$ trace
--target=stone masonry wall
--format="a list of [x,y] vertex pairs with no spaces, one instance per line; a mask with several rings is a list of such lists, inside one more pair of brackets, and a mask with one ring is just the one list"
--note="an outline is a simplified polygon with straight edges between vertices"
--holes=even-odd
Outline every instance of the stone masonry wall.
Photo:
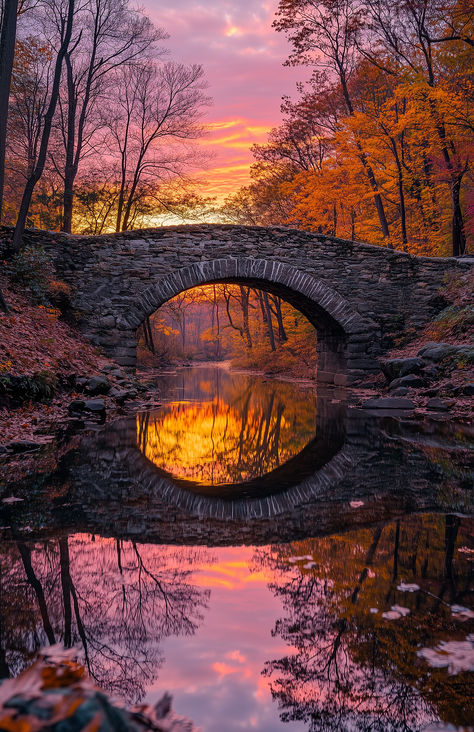
[[406,330],[423,326],[439,308],[436,295],[447,273],[464,271],[474,264],[472,259],[415,257],[403,252],[280,227],[268,228],[204,224],[143,230],[93,237],[59,235],[46,232],[30,232],[54,257],[59,274],[73,289],[73,306],[80,312],[81,328],[94,343],[101,346],[122,365],[131,367],[135,365],[136,329],[141,321],[167,299],[182,290],[207,281],[245,280],[280,294],[302,310],[319,329],[320,365],[324,371],[349,371],[357,377],[376,368],[376,358],[393,344],[393,339]]

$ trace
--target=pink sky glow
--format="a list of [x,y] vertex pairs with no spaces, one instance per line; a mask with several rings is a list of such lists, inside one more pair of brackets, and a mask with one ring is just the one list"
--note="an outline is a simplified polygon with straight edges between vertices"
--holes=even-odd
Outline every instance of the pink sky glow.
[[156,25],[164,28],[171,35],[166,44],[174,60],[186,63],[200,63],[204,68],[209,86],[208,93],[213,99],[213,105],[208,111],[205,120],[211,131],[203,143],[205,152],[212,154],[207,169],[201,174],[208,183],[203,193],[221,199],[249,182],[249,167],[253,160],[250,150],[251,144],[265,142],[267,132],[281,121],[280,104],[282,95],[296,95],[296,81],[307,77],[304,69],[282,67],[290,49],[285,38],[271,27],[279,0],[208,0],[204,3],[193,0],[175,0],[171,3],[160,0],[146,0],[144,7]]

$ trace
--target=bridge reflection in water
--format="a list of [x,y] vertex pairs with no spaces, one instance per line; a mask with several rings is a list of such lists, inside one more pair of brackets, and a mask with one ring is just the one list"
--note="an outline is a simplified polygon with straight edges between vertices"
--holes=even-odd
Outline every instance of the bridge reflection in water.
[[[197,369],[163,379],[169,403],[153,413],[121,419],[58,450],[42,471],[8,484],[5,491],[24,500],[0,505],[2,566],[0,576],[0,674],[16,674],[33,659],[41,645],[58,642],[78,645],[90,672],[100,685],[131,700],[156,700],[166,688],[174,695],[174,707],[206,730],[254,728],[264,730],[421,730],[439,720],[456,725],[469,724],[473,714],[471,677],[465,669],[451,676],[445,667],[429,670],[418,654],[420,643],[433,653],[440,641],[460,641],[473,632],[473,520],[459,515],[472,512],[472,454],[466,449],[473,440],[467,429],[436,422],[415,425],[387,417],[373,417],[348,407],[337,393],[315,394],[286,383]],[[383,617],[394,605],[409,614],[394,621]]]
[[312,388],[303,389],[287,382],[257,378],[243,374],[233,374],[221,368],[200,368],[186,374],[185,382],[179,389],[179,398],[154,412],[137,415],[137,443],[144,456],[159,469],[159,473],[174,484],[199,495],[238,499],[274,495],[310,476],[340,450],[344,440],[343,424],[333,420],[334,429],[330,430],[318,416],[316,393]]
[[[52,475],[35,476],[9,489],[16,495],[27,492],[29,501],[15,506],[16,526],[28,525],[33,536],[59,530],[88,531],[102,535],[176,544],[236,545],[244,537],[251,545],[300,539],[384,520],[416,511],[473,511],[470,469],[460,464],[463,444],[473,439],[461,429],[446,423],[413,424],[388,417],[375,417],[349,407],[334,391],[316,396],[311,389],[301,390],[289,383],[270,381],[240,375],[238,379],[219,370],[211,376],[204,368],[164,377],[163,389],[173,403],[146,417],[125,417],[85,436],[61,456]],[[189,423],[189,415],[200,414],[200,426],[208,431],[198,436]],[[209,398],[209,376],[218,381],[218,398]],[[50,501],[47,491],[60,484],[60,498]],[[194,461],[188,460],[183,447],[194,447]],[[165,448],[174,450],[173,461],[168,459]]]

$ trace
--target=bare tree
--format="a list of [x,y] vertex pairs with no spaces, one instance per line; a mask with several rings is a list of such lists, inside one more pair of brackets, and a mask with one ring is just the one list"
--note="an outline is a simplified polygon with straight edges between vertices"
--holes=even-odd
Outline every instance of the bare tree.
[[80,10],[75,20],[75,35],[65,55],[66,79],[64,98],[60,96],[59,103],[60,118],[58,123],[63,149],[63,160],[58,161],[56,165],[64,184],[62,230],[71,233],[75,182],[81,158],[94,153],[98,129],[103,123],[96,109],[105,98],[107,84],[114,69],[126,66],[135,59],[142,59],[152,54],[156,59],[165,51],[156,47],[157,42],[168,37],[162,29],[156,29],[146,15],[129,7],[128,0],[87,0]]
[[18,0],[4,0],[1,17],[0,54],[0,222],[2,217],[5,168],[6,143],[7,133],[7,127],[11,81],[14,57],[18,7]]
[[55,25],[60,28],[59,41],[59,47],[55,59],[48,105],[43,120],[38,155],[26,181],[21,202],[12,244],[13,251],[17,251],[21,248],[23,235],[29,208],[35,186],[42,176],[45,166],[53,120],[58,101],[63,62],[68,49],[72,34],[75,4],[75,0],[57,0],[46,0],[45,5],[45,10],[59,21]]
[[134,204],[142,186],[147,184],[156,189],[160,182],[168,182],[172,177],[181,176],[197,161],[195,151],[187,144],[201,135],[203,131],[199,121],[203,108],[209,101],[204,92],[206,85],[203,79],[203,71],[200,65],[186,66],[171,62],[161,65],[153,61],[130,64],[117,72],[117,84],[118,100],[109,128],[119,152],[120,162],[120,187],[117,210],[116,231],[124,231],[130,227]]

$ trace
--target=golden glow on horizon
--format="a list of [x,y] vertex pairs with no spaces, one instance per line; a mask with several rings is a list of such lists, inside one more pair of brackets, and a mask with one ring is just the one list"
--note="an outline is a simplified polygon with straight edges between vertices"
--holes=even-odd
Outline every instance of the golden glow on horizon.
[[[283,383],[274,386],[270,390],[263,384],[241,395],[221,384],[221,395],[205,401],[181,401],[171,403],[149,416],[137,415],[137,444],[148,460],[167,473],[177,478],[208,486],[247,482],[271,472],[299,453],[315,435],[316,413],[316,400],[307,398],[306,394],[301,398],[288,401]],[[199,384],[200,395],[208,393],[206,380]]]
[[205,181],[203,192],[206,196],[212,196],[216,198],[218,204],[222,203],[226,197],[237,191],[240,187],[248,185],[251,181],[250,172],[250,166],[254,161],[251,151],[252,145],[265,143],[272,125],[254,125],[250,120],[240,117],[233,119],[218,120],[208,123],[206,127],[208,134],[199,144],[207,151],[211,150],[215,155],[215,164],[199,172],[198,176]]

